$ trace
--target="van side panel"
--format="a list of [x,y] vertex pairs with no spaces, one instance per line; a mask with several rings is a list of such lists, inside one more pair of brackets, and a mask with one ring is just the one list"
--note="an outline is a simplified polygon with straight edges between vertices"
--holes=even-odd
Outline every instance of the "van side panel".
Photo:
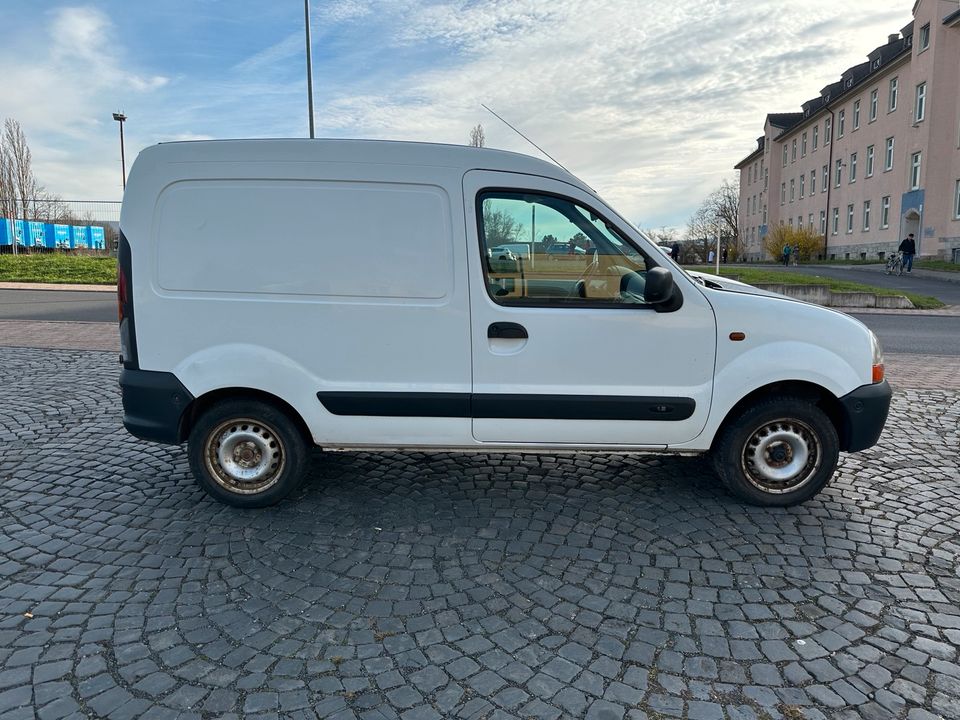
[[131,241],[140,366],[143,370],[172,371],[194,398],[222,388],[252,388],[280,397],[300,413],[318,444],[472,445],[469,418],[346,417],[329,414],[317,398],[317,392],[397,392],[470,393],[471,361],[463,213],[454,223],[451,208],[461,205],[460,174],[447,168],[386,166],[346,163],[167,162],[155,164],[149,177],[140,176],[140,193],[154,192],[152,208],[135,204],[124,229]]
[[278,294],[324,297],[442,299],[449,295],[453,284],[450,202],[442,187],[368,182],[232,180],[181,181],[168,186],[158,200],[158,232],[157,283],[162,290],[236,293],[245,295]]

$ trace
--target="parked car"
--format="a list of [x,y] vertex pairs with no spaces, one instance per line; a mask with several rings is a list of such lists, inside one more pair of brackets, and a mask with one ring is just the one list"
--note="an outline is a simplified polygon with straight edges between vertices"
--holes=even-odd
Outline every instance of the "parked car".
[[[663,252],[578,179],[552,164],[526,156],[493,150],[431,144],[332,140],[254,140],[162,144],[142,150],[130,173],[121,213],[118,282],[124,426],[145,441],[184,443],[196,481],[212,496],[231,505],[253,507],[277,503],[301,483],[312,445],[329,451],[365,449],[711,454],[719,479],[738,497],[759,505],[793,505],[815,496],[832,478],[840,454],[872,447],[884,426],[891,397],[879,344],[872,331],[850,316],[719,279],[697,278],[665,260]],[[559,237],[586,236],[592,252],[579,262],[557,262],[548,249],[523,262],[492,262],[484,218],[528,219],[535,213],[539,225]]]

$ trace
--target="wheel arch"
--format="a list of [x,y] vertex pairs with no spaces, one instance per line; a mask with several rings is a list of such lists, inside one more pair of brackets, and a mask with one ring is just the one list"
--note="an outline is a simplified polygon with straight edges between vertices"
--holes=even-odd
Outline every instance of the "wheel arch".
[[204,412],[218,403],[227,400],[240,400],[244,399],[260,401],[272,405],[289,417],[294,423],[308,444],[313,445],[313,439],[307,424],[301,415],[289,402],[278,396],[262,390],[243,387],[228,387],[212,390],[196,398],[185,408],[180,420],[178,435],[180,442],[186,441],[196,421]]
[[712,441],[711,450],[715,450],[723,430],[749,407],[766,398],[776,396],[789,396],[810,402],[818,406],[827,416],[837,432],[840,450],[845,450],[850,444],[850,430],[845,411],[838,398],[825,388],[812,382],[796,380],[785,380],[771,383],[755,389],[739,400],[727,413],[719,425]]

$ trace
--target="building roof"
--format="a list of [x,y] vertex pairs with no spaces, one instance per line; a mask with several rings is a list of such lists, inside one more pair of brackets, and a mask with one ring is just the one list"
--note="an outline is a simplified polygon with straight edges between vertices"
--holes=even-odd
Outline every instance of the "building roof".
[[758,158],[763,154],[765,143],[765,137],[763,135],[757,139],[758,148],[750,154],[736,165],[735,164],[734,169],[740,169],[751,162]]
[[791,113],[771,113],[767,115],[767,119],[773,127],[788,129],[796,125],[798,122],[802,121],[804,116],[802,112],[795,112]]
[[[889,65],[912,51],[912,43],[914,22],[910,22],[904,27],[899,34],[890,36],[887,43],[876,48],[868,54],[868,60],[845,70],[838,81],[830,84],[821,89],[820,96],[803,103],[801,113],[789,113],[771,114],[767,116],[773,126],[782,130],[774,139],[780,139],[802,122],[817,115],[870,80],[878,73],[886,70]],[[780,122],[774,122],[773,118],[781,118]],[[800,115],[799,119],[791,120],[796,115]]]

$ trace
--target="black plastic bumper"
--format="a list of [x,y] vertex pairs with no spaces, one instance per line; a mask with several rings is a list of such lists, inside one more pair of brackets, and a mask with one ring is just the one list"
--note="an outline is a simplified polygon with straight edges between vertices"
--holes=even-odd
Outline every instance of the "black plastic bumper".
[[879,383],[862,386],[839,399],[844,411],[845,429],[841,451],[854,452],[866,449],[875,445],[882,431],[887,418],[893,390],[885,380]]
[[181,435],[181,419],[184,411],[194,399],[189,392],[172,373],[125,369],[120,373],[120,383],[124,413],[123,422],[126,429],[136,437],[146,440],[170,444],[180,444],[184,439]]

